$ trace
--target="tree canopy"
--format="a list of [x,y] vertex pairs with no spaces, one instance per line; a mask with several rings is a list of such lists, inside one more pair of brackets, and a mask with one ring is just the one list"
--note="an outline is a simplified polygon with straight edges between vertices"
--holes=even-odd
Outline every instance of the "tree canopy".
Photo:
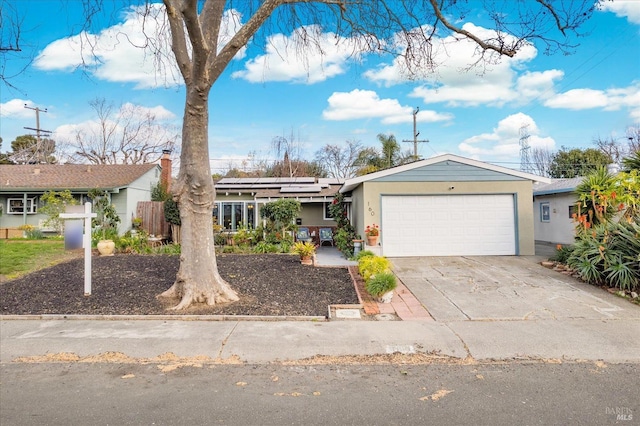
[[596,171],[600,168],[609,165],[612,161],[611,157],[599,150],[594,148],[582,149],[577,148],[569,149],[562,147],[562,149],[553,155],[549,170],[550,177],[555,178],[570,178],[584,176]]

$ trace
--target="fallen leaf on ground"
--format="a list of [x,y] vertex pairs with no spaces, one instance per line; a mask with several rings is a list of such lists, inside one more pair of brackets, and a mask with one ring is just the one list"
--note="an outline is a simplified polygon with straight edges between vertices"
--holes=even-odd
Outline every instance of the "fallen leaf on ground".
[[440,399],[450,393],[455,392],[449,390],[441,389],[431,395],[419,398],[422,402],[431,399],[429,400],[436,401]]

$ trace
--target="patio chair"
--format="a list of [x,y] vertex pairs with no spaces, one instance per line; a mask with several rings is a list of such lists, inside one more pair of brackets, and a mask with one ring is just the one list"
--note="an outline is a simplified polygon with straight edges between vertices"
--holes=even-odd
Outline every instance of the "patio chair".
[[332,246],[334,245],[332,229],[330,228],[320,228],[319,232],[320,242],[320,246],[322,246],[323,242],[330,242]]
[[312,242],[312,238],[309,232],[309,229],[305,227],[299,227],[296,233],[296,241],[308,242]]

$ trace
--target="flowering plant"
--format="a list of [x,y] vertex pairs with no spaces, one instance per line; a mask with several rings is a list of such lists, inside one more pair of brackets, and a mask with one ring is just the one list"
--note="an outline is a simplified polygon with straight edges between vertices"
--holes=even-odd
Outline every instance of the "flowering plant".
[[368,236],[379,236],[379,226],[375,224],[374,224],[370,226],[367,226],[365,230],[365,234]]

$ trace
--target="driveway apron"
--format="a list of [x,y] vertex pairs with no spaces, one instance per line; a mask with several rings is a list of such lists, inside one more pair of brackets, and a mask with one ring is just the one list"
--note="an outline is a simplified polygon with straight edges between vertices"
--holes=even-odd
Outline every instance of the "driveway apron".
[[555,271],[546,268],[536,263],[537,258],[521,256],[491,256],[487,257],[435,257],[395,258],[391,259],[396,275],[427,309],[436,321],[481,320],[576,319],[640,319],[640,308],[607,292]]
[[638,362],[640,351],[640,307],[603,290],[539,265],[540,257],[453,257],[399,258],[391,259],[396,275],[425,307],[437,323],[445,325],[462,341],[470,356],[477,360],[517,358],[552,360],[559,363],[562,359],[579,360],[607,360],[611,362]]

